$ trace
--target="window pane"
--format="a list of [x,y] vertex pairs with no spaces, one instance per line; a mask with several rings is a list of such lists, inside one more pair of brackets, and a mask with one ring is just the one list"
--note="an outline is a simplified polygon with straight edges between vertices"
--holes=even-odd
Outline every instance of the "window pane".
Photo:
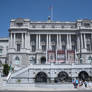
[[17,44],[17,51],[21,51],[20,50],[21,45],[19,44]]
[[0,49],[0,54],[2,54],[2,49]]

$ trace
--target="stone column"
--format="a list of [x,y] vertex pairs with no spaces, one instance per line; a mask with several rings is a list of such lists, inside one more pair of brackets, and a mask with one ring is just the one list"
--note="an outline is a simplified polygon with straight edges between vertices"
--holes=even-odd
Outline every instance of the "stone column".
[[71,38],[71,34],[69,34],[69,48],[71,51],[72,47]]
[[39,36],[39,50],[41,50],[41,44],[40,33]]
[[11,48],[11,34],[9,32],[9,48]]
[[69,50],[69,34],[67,34],[67,50]]
[[38,42],[39,38],[38,40],[38,34],[36,34],[36,51],[37,51],[39,47],[38,46]]
[[60,45],[59,40],[59,34],[57,34],[57,44],[56,49],[59,49]]
[[49,33],[49,48],[51,51],[51,35]]
[[83,37],[81,33],[81,49],[83,49]]
[[10,41],[11,45],[11,49],[12,47],[12,41],[13,43],[12,36],[12,32],[11,34],[11,43]]
[[16,34],[14,32],[14,49],[15,47],[16,40],[15,36]]
[[47,37],[47,41],[46,39],[47,43],[46,49],[48,50],[48,44],[49,46],[48,41],[48,33],[46,37]]
[[30,52],[30,34],[29,33],[25,33],[25,47],[28,53]]
[[80,49],[80,38],[81,37],[77,36],[77,51],[81,50]]
[[48,63],[48,55],[47,57],[48,51],[48,33],[46,36],[46,63]]
[[24,48],[24,36],[22,32],[21,36],[22,34],[22,48]]
[[61,38],[61,34],[59,34],[59,43],[60,51],[62,48]]
[[30,49],[32,52],[32,48],[31,39],[31,35],[29,33],[30,39]]
[[57,62],[57,50],[58,50],[60,46],[58,45],[60,44],[59,41],[59,34],[57,34],[57,40],[56,51],[56,64]]
[[27,33],[25,33],[25,48],[27,48]]
[[30,49],[30,34],[28,33],[27,37],[28,49]]
[[85,33],[84,35],[84,40],[85,50],[87,48],[86,39]]

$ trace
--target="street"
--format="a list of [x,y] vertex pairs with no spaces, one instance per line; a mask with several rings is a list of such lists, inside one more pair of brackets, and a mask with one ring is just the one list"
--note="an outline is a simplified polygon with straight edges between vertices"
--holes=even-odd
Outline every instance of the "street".
[[[92,92],[92,90],[70,90],[64,91],[66,90],[62,91],[64,90],[60,91],[29,91],[32,92]],[[1,92],[30,92],[28,91],[21,91],[23,90],[19,91],[10,90],[12,91],[6,90],[2,90],[4,91],[0,91]]]

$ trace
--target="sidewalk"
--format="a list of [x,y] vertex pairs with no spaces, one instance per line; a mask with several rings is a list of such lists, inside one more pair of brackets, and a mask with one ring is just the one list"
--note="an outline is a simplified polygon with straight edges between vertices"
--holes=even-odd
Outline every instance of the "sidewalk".
[[0,90],[19,90],[23,91],[21,90],[30,91],[59,91],[66,90],[64,91],[73,90],[92,90],[92,83],[90,83],[90,86],[89,84],[87,88],[84,87],[84,86],[76,88],[73,87],[73,84],[39,84],[41,83],[35,84],[7,84],[6,81],[4,81],[0,80]]

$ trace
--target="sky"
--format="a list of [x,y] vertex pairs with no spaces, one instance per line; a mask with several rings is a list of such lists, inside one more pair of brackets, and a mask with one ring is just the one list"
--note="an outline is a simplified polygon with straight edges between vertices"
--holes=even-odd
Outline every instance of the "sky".
[[9,32],[8,31],[10,23],[10,20],[14,18],[28,18],[32,21],[47,21],[49,15],[50,17],[51,15],[51,11],[50,7],[54,8],[53,9],[53,21],[75,21],[79,19],[92,19],[92,0],[0,0],[0,37],[8,37]]

